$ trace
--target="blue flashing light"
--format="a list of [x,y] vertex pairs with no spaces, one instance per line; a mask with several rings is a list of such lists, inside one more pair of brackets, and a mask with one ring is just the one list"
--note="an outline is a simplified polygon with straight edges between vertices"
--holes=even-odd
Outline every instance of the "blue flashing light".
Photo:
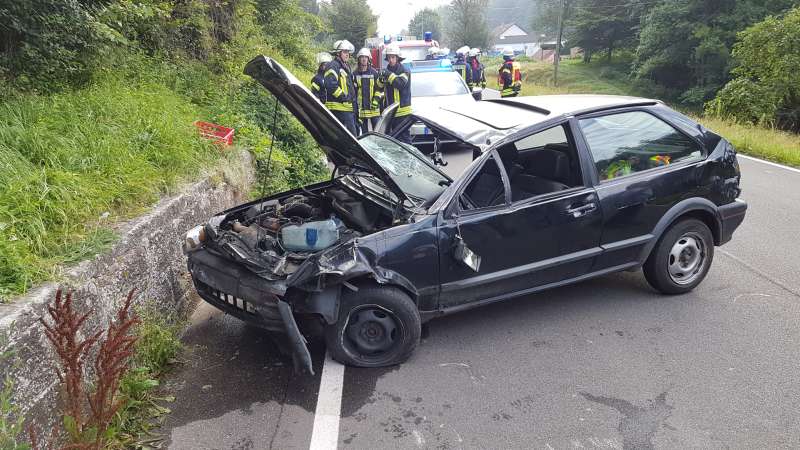
[[427,42],[431,42],[432,40],[432,33],[431,31],[428,31],[424,32],[424,40]]
[[391,36],[388,35],[384,35],[383,40],[384,44],[387,44],[391,42]]
[[402,35],[398,35],[396,38],[397,41],[401,41],[403,40],[403,36]]

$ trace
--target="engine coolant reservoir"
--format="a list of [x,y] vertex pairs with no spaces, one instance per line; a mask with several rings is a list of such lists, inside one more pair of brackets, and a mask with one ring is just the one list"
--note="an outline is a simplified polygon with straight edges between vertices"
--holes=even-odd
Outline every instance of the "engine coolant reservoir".
[[339,225],[335,219],[327,219],[329,220],[308,222],[301,225],[287,225],[282,228],[280,234],[281,243],[284,249],[291,251],[317,251],[322,250],[331,246],[339,240]]

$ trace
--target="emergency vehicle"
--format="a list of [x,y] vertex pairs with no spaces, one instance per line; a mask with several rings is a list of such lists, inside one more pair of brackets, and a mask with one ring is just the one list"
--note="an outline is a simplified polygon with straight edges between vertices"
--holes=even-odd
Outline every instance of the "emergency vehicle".
[[[378,38],[370,38],[365,41],[365,46],[370,49],[373,67],[379,71],[387,66],[384,56],[384,51],[386,47],[392,43],[397,44],[400,48],[401,54],[404,59],[403,64],[413,72],[415,67],[420,65],[413,62],[421,62],[425,61],[428,54],[428,49],[432,47],[439,48],[439,42],[432,39],[432,32],[425,32],[422,40],[417,39],[413,36],[405,36],[399,35],[394,37],[390,36],[385,36],[381,42]],[[441,64],[439,60],[430,60],[436,64]]]

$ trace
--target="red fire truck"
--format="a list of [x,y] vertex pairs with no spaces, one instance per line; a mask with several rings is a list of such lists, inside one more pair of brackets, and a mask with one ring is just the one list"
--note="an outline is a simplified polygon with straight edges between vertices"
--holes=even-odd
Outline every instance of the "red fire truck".
[[425,60],[428,54],[428,49],[432,47],[439,48],[438,42],[432,39],[431,32],[424,32],[424,39],[420,40],[413,36],[395,36],[397,37],[385,36],[383,39],[379,38],[368,38],[365,43],[365,46],[370,49],[372,57],[372,64],[378,71],[386,67],[387,63],[384,58],[383,52],[386,46],[392,43],[396,43],[400,48],[401,54],[404,59],[404,63],[409,63],[413,61]]

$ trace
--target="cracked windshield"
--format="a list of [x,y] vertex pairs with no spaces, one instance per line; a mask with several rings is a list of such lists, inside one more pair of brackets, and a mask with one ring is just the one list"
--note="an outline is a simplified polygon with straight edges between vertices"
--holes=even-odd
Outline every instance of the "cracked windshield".
[[405,194],[417,199],[430,200],[440,193],[450,181],[424,160],[425,156],[415,149],[406,147],[385,137],[377,135],[367,135],[358,140],[367,151],[387,172]]

